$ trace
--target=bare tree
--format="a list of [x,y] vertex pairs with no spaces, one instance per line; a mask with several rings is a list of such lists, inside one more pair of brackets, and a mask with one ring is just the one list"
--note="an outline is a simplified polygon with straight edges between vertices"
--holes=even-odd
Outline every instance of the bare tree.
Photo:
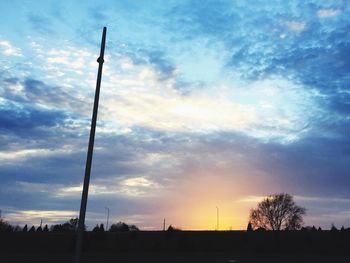
[[268,230],[282,230],[280,229],[295,230],[300,229],[303,223],[303,216],[306,212],[306,209],[295,204],[291,195],[283,193],[279,194],[271,195],[265,198],[262,202],[258,203],[258,207],[255,209],[251,209],[249,219],[254,229],[260,228],[264,228]]

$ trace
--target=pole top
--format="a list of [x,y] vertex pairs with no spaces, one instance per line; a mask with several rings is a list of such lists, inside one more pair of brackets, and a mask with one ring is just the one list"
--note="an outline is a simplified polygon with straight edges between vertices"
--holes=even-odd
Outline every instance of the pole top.
[[103,27],[103,31],[102,35],[101,46],[100,55],[97,60],[97,61],[99,64],[103,64],[104,62],[104,55],[105,45],[106,33],[107,27]]

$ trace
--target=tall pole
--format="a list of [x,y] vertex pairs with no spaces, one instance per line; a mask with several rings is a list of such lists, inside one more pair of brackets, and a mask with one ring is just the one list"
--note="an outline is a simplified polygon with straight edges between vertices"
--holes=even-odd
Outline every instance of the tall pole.
[[93,111],[91,125],[89,141],[87,156],[85,172],[83,188],[82,195],[79,218],[78,224],[77,239],[76,244],[75,259],[75,263],[80,263],[81,253],[82,247],[83,235],[85,223],[85,218],[87,202],[89,185],[91,170],[92,158],[93,154],[93,150],[95,135],[98,108],[102,71],[104,60],[104,56],[106,33],[106,28],[104,26],[103,31],[100,51],[100,55],[97,61],[99,64],[97,78],[96,89],[95,94]]
[[216,206],[217,214],[217,230],[219,230],[219,210],[218,206]]
[[108,231],[109,217],[109,211],[110,211],[108,207],[105,207],[106,211],[107,209],[107,214],[106,227],[106,231]]
[[164,217],[163,226],[163,231],[165,231],[165,227],[166,219]]

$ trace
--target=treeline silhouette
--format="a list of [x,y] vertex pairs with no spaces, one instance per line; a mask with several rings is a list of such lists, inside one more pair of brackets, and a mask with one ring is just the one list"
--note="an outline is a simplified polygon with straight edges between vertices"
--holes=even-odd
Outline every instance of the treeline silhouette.
[[[73,232],[77,231],[78,227],[78,218],[72,218],[66,222],[62,224],[54,224],[49,227],[46,223],[42,228],[42,225],[36,227],[33,225],[29,228],[27,224],[23,227],[17,226],[19,225],[14,226],[9,223],[2,218],[0,218],[0,232]],[[108,230],[105,230],[104,224],[97,224],[92,230],[92,232],[103,232],[107,231],[112,232],[120,232],[137,231],[141,230],[135,225],[129,225],[123,222],[117,222],[119,223],[112,224]],[[85,225],[85,231],[87,228]]]
[[[134,225],[129,225],[123,222],[112,224],[107,232],[103,224],[98,224],[90,231],[84,232],[84,251],[96,253],[120,253],[129,252],[133,253],[146,252],[219,252],[227,251],[245,254],[297,254],[344,255],[350,255],[348,247],[350,240],[350,229],[337,229],[333,224],[330,230],[323,230],[319,227],[311,226],[304,227],[299,230],[284,230],[274,231],[261,228],[253,230],[251,226],[245,231],[185,231],[169,226],[167,231],[141,231]],[[78,219],[73,218],[64,223],[41,227],[28,226],[20,227],[11,225],[2,219],[0,221],[0,253],[16,253],[20,250],[24,253],[73,253],[75,247],[76,233]]]
[[[29,228],[27,224],[23,227],[11,225],[10,223],[6,221],[2,218],[0,218],[0,232],[73,232],[77,231],[78,225],[78,218],[72,218],[66,222],[61,224],[56,224],[49,226],[46,223],[44,226],[40,226],[36,227],[33,225]],[[118,232],[141,231],[136,225],[130,224],[130,225],[123,222],[113,223],[106,231],[104,224],[98,224],[90,231],[95,232]],[[320,227],[310,226],[306,226],[301,228],[298,230],[292,230],[295,231],[310,232],[321,231],[325,231]],[[255,229],[254,230],[250,221],[247,226],[247,233],[252,231],[256,232],[271,231],[262,227]],[[344,231],[350,232],[350,228],[346,228],[343,226],[339,229],[332,223],[330,231],[334,232],[339,231],[343,232]],[[167,229],[168,232],[179,231],[183,231],[179,228],[175,228],[171,224]],[[286,229],[281,231],[291,231]],[[85,231],[88,229],[85,225]]]

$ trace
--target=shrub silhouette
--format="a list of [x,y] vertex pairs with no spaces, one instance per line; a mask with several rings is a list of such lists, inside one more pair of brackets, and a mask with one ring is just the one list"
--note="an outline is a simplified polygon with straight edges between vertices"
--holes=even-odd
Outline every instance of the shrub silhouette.
[[109,231],[114,232],[127,232],[129,231],[129,227],[126,223],[122,222],[118,222],[117,224],[112,224],[109,230]]
[[166,230],[170,232],[177,231],[181,231],[181,229],[176,228],[171,225],[169,225],[168,229]]

